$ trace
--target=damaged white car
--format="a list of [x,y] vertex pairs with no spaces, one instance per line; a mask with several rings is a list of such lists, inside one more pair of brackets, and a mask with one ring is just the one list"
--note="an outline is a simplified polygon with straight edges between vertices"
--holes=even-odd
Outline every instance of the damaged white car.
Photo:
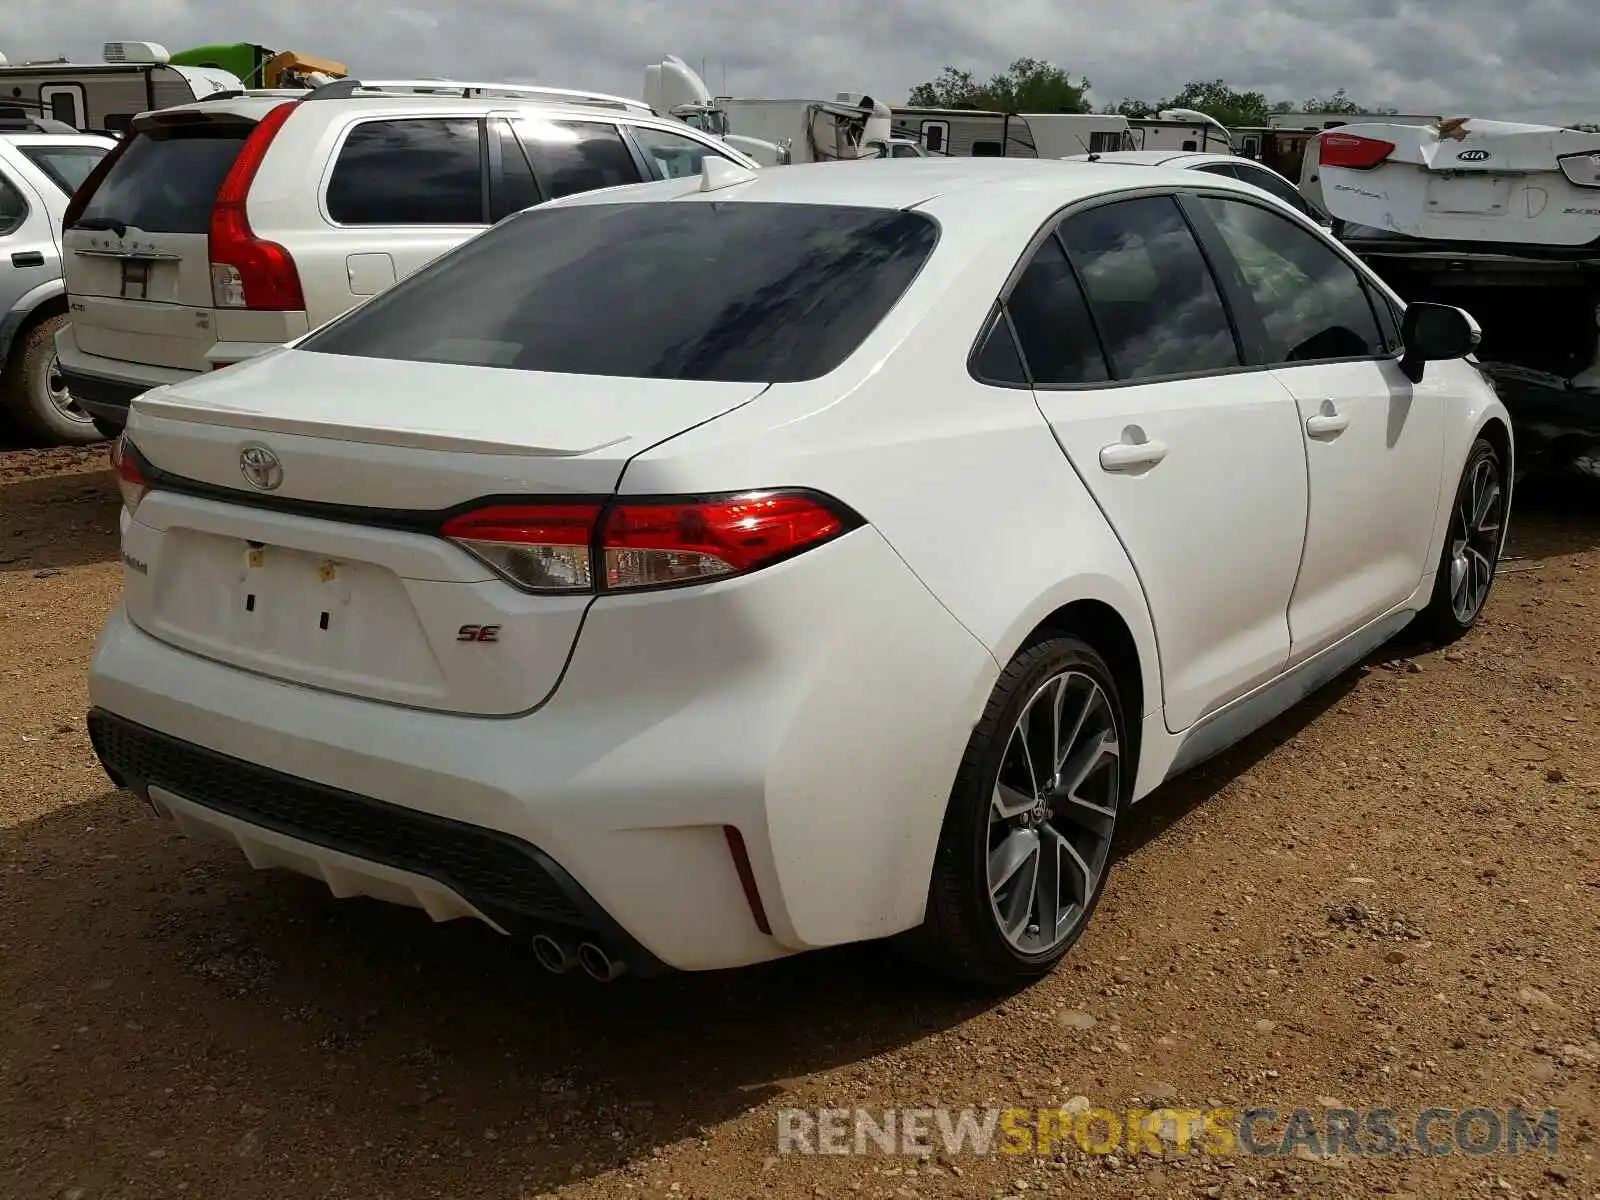
[[1476,356],[1516,421],[1520,459],[1529,468],[1575,469],[1600,480],[1600,135],[1575,130],[1456,117],[1431,126],[1362,122],[1319,134],[1316,151],[1308,153],[1301,189],[1309,201],[1334,217],[1336,233],[1405,298],[1457,305],[1474,314],[1484,333]]

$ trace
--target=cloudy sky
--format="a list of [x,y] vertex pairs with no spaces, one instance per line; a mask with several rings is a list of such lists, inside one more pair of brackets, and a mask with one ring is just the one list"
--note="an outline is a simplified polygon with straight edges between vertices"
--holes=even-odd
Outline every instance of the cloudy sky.
[[704,69],[711,91],[744,96],[821,97],[857,90],[896,100],[949,62],[986,76],[1024,54],[1047,59],[1091,80],[1096,105],[1131,96],[1159,99],[1193,78],[1215,78],[1296,102],[1343,86],[1357,99],[1414,112],[1539,120],[1600,120],[1600,25],[1593,0],[1522,0],[1513,23],[1497,0],[1123,0],[1113,3],[1013,0],[989,9],[960,0],[880,0],[874,5],[824,0],[460,0],[424,5],[409,0],[18,0],[4,5],[0,48],[11,60],[60,55],[98,60],[102,41],[121,38],[159,41],[171,50],[217,41],[250,41],[332,57],[369,77],[426,74],[478,80],[520,81],[640,94],[645,64],[673,52]]

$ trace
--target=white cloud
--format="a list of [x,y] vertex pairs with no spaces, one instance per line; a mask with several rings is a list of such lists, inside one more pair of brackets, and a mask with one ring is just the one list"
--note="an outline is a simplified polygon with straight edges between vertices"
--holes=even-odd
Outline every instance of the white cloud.
[[711,88],[747,96],[825,96],[851,90],[897,99],[949,62],[986,76],[1020,55],[1045,58],[1092,80],[1095,101],[1168,96],[1190,79],[1213,79],[1297,101],[1344,86],[1355,98],[1415,111],[1536,119],[1600,117],[1600,29],[1588,0],[1528,0],[1512,20],[1491,0],[1430,0],[1424,5],[1383,0],[1121,0],[1114,6],[1065,6],[1054,0],[1017,0],[990,10],[952,0],[881,0],[877,5],[766,0],[640,0],[610,6],[579,0],[465,0],[428,6],[367,0],[282,0],[272,5],[230,0],[68,0],[56,4],[9,4],[0,49],[13,59],[59,55],[96,59],[102,40],[140,37],[176,48],[242,38],[340,59],[367,77],[434,73],[476,79],[514,79],[639,94],[645,64],[673,52],[705,68]]

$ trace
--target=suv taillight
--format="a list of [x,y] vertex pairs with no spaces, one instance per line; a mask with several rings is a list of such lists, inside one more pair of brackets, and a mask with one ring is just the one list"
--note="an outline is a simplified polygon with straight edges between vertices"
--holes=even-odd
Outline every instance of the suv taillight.
[[246,206],[249,189],[275,136],[295,110],[298,102],[290,101],[273,108],[258,122],[244,143],[218,191],[213,208],[209,234],[209,255],[214,307],[265,310],[300,310],[306,307],[294,259],[283,246],[256,237],[248,221]]
[[1384,140],[1337,133],[1324,133],[1321,137],[1319,165],[1357,169],[1369,169],[1378,166],[1390,156],[1396,148],[1395,144]]
[[116,163],[127,151],[138,135],[130,130],[100,159],[74,192],[63,215],[63,231],[71,229],[82,215],[88,204]]
[[631,591],[717,580],[754,571],[824,543],[864,523],[860,517],[831,499],[805,490],[746,492],[732,496],[575,503],[555,501],[492,505],[453,516],[439,530],[518,588],[536,592],[572,593]]

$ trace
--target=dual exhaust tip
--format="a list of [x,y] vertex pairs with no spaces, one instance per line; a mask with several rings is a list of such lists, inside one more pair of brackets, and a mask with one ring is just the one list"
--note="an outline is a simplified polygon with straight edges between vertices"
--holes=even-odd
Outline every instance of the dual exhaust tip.
[[565,974],[577,967],[597,982],[613,982],[625,972],[626,966],[622,960],[614,957],[600,944],[588,941],[577,944],[575,951],[571,944],[545,933],[536,934],[532,942],[535,958],[543,968],[554,974]]

